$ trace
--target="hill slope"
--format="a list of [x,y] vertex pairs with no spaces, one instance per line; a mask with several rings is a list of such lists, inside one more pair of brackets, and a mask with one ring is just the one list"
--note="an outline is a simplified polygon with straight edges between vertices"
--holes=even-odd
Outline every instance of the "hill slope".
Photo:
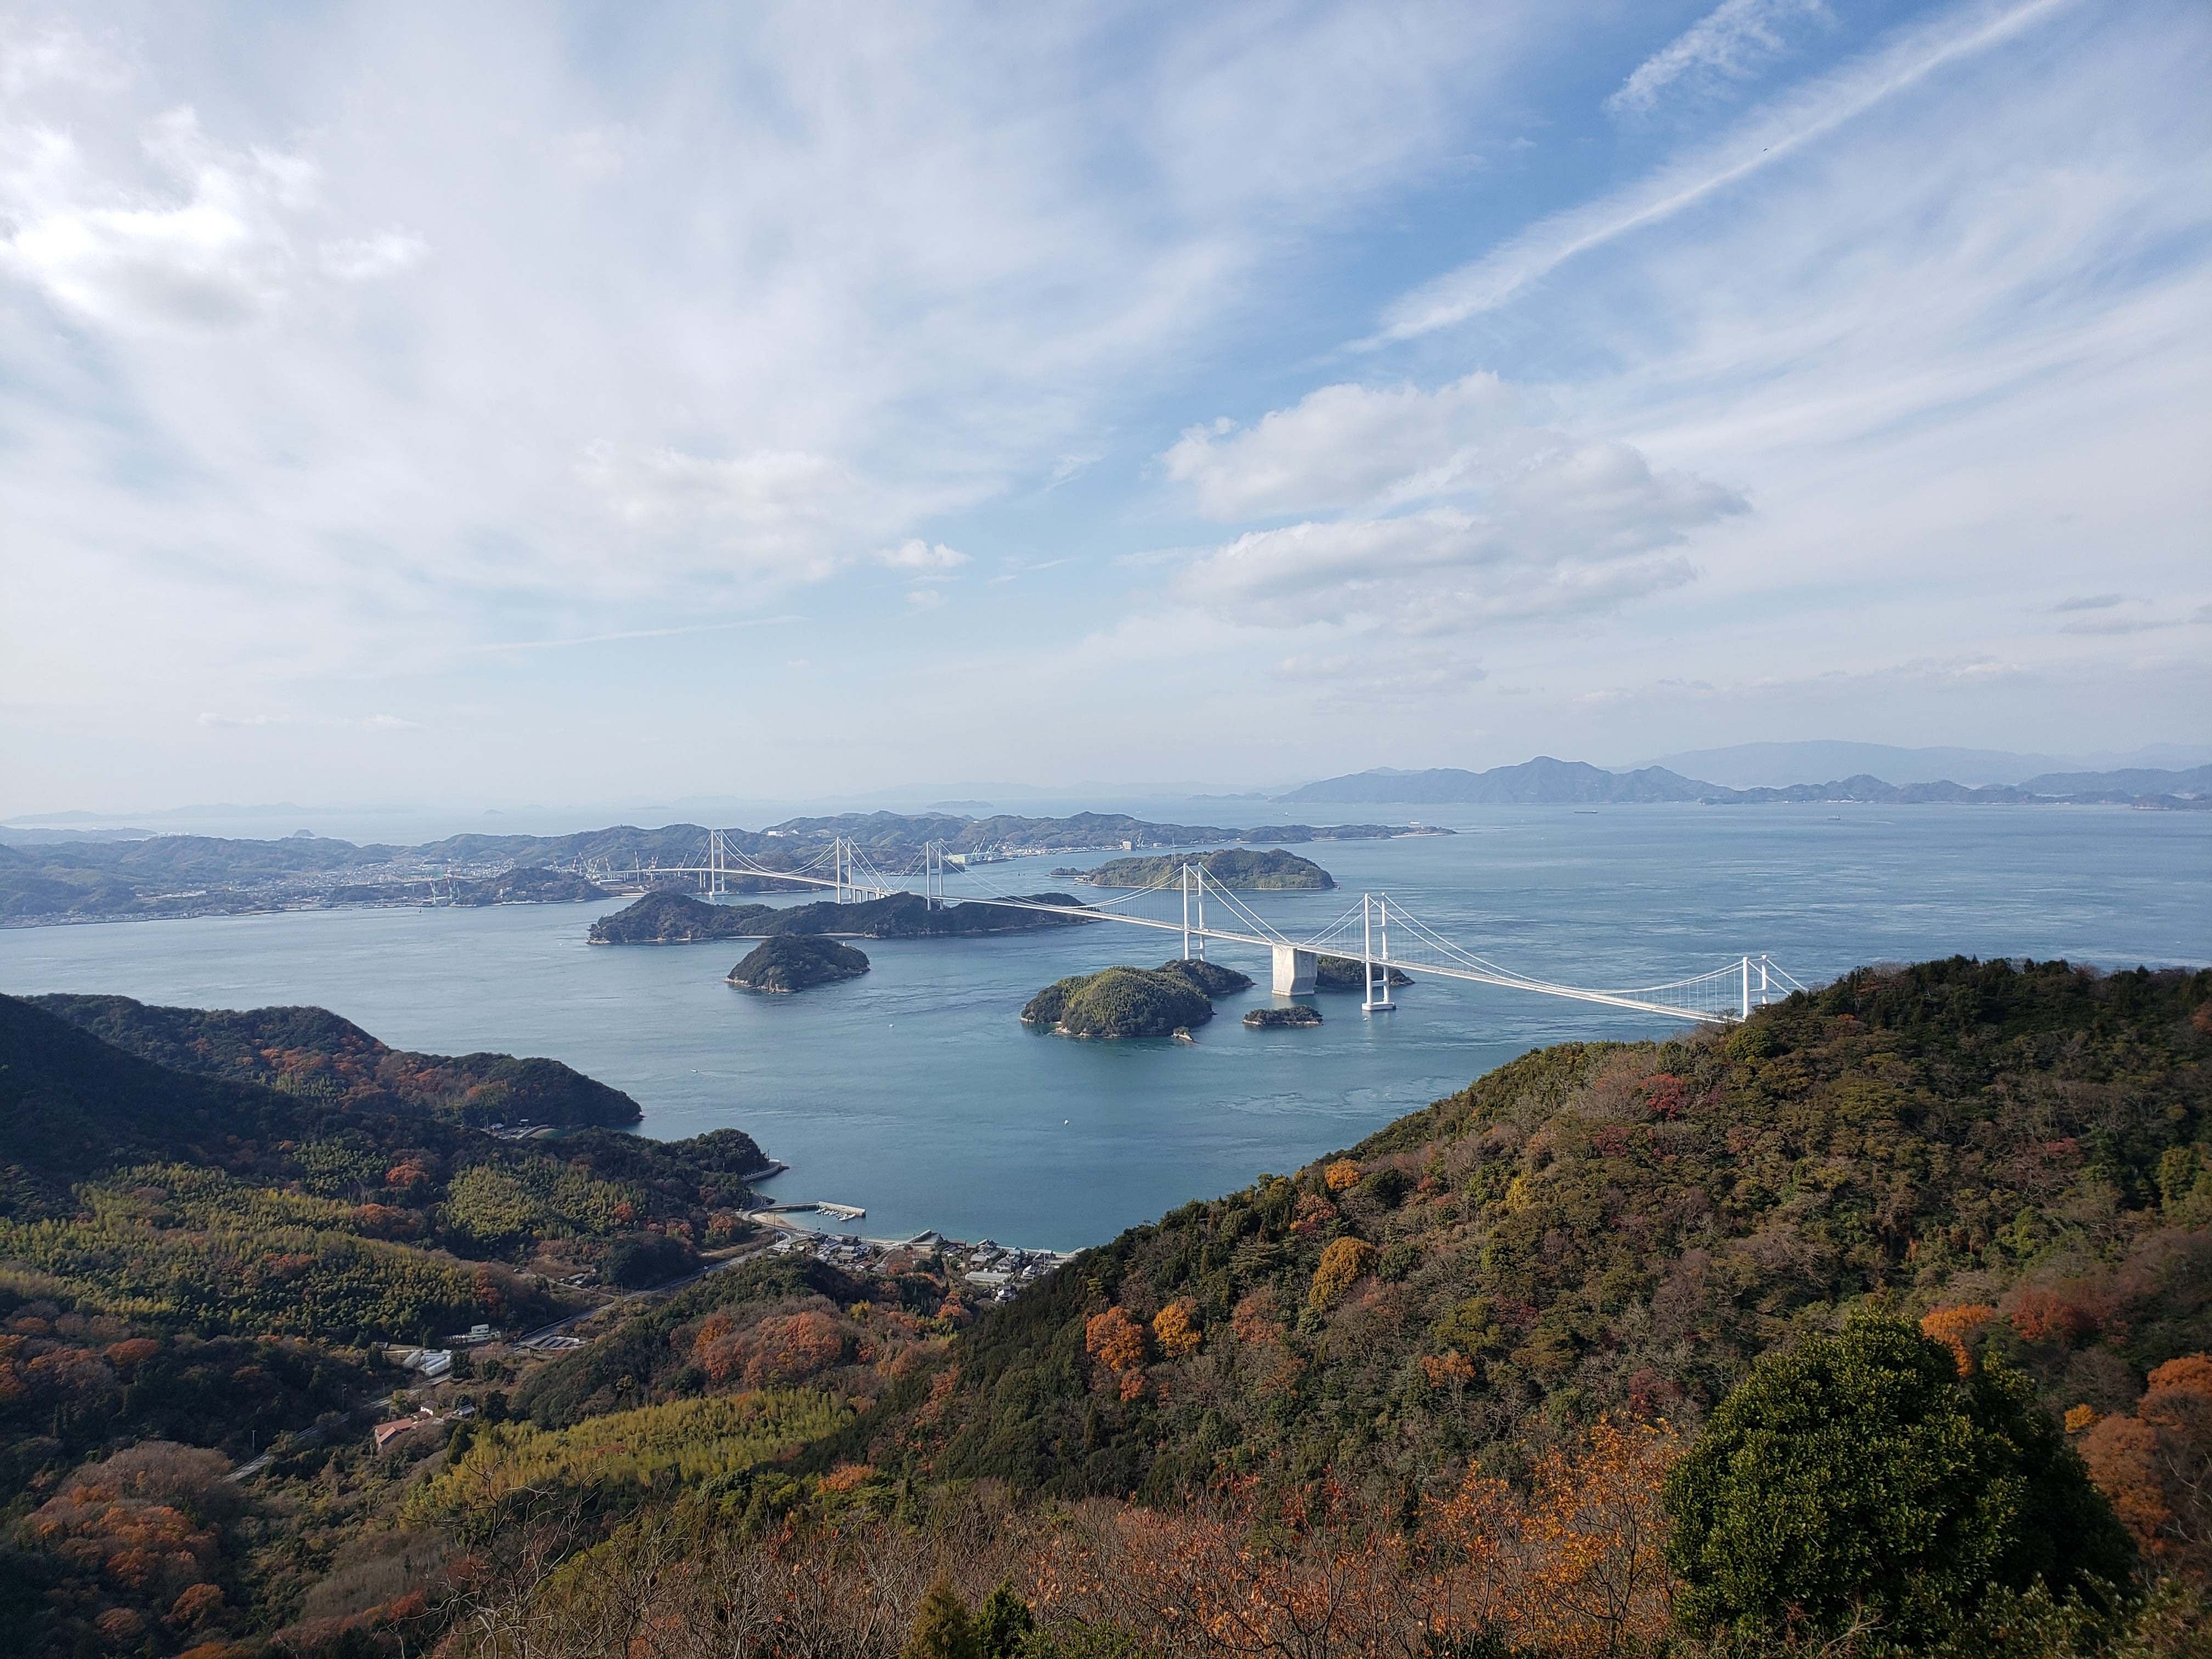
[[1048,1492],[1168,1495],[1226,1466],[1311,1476],[1325,1467],[1416,1486],[1465,1462],[1542,1443],[1547,1425],[1608,1409],[1662,1413],[1694,1424],[1766,1349],[1871,1296],[1915,1316],[1936,1304],[1971,1304],[2057,1408],[2125,1409],[2150,1365],[2212,1346],[2212,973],[2091,976],[2056,963],[2018,969],[1960,960],[1850,978],[1757,1015],[1741,1029],[1662,1044],[1566,1045],[1531,1054],[1370,1138],[1340,1160],[1184,1209],[1126,1234],[981,1323],[957,1346],[960,1373],[927,1452],[940,1476],[991,1476]]
[[484,1053],[451,1058],[393,1049],[348,1020],[317,1006],[286,1006],[240,1012],[150,1006],[124,997],[57,994],[30,999],[36,1006],[139,1057],[184,1072],[252,1084],[337,1104],[391,1111],[423,1111],[466,1124],[524,1121],[567,1127],[628,1127],[643,1117],[635,1100],[556,1060]]
[[1072,876],[1089,885],[1108,888],[1147,888],[1176,881],[1180,866],[1188,862],[1204,869],[1210,884],[1231,890],[1328,890],[1337,885],[1328,872],[1315,861],[1279,848],[1260,850],[1232,848],[1197,854],[1109,860],[1090,871],[1054,870],[1054,876]]

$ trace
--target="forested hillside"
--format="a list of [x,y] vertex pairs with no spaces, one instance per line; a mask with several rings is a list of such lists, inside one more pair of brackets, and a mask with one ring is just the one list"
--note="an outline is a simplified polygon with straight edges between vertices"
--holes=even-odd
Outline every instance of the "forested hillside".
[[2117,975],[1957,962],[1856,975],[1718,1033],[1662,1044],[1568,1045],[1530,1054],[1328,1162],[1172,1214],[1085,1256],[1081,1269],[986,1321],[963,1348],[963,1382],[945,1414],[939,1468],[1057,1492],[1163,1495],[1230,1468],[1313,1476],[1325,1468],[1419,1484],[1470,1456],[1510,1470],[1551,1425],[1609,1409],[1697,1422],[1764,1352],[1869,1297],[1912,1318],[1948,1308],[2035,1377],[2051,1409],[2124,1410],[2151,1367],[2212,1343],[2212,975]]
[[[545,1279],[599,1264],[623,1240],[653,1234],[687,1255],[694,1241],[726,1243],[744,1232],[744,1178],[766,1162],[756,1143],[736,1129],[672,1144],[586,1129],[555,1142],[498,1140],[465,1125],[495,1101],[612,1113],[633,1102],[554,1062],[485,1055],[450,1062],[397,1053],[321,1009],[262,1010],[240,1015],[148,1007],[121,999],[47,998],[48,1006],[0,997],[0,1122],[8,1163],[0,1167],[0,1261],[19,1264],[87,1313],[179,1322],[202,1333],[409,1340],[455,1321],[536,1318],[553,1310]],[[103,1041],[62,1015],[81,1017],[141,1052]],[[199,1077],[142,1057],[150,1053],[212,1074]]]
[[[16,1266],[6,1287],[21,1570],[46,1587],[39,1629],[52,1651],[118,1631],[154,1653],[216,1640],[314,1653],[550,1654],[771,1653],[957,1654],[994,1659],[1197,1655],[1739,1658],[1770,1653],[2178,1656],[2206,1650],[2212,1498],[2212,976],[1954,961],[1859,973],[1725,1027],[1661,1043],[1566,1045],[1528,1054],[1340,1154],[1130,1231],[1011,1303],[990,1307],[924,1243],[859,1279],[799,1256],[754,1259],[620,1319],[570,1357],[460,1385],[481,1415],[423,1431],[403,1454],[299,1447],[248,1507],[172,1505],[210,1540],[187,1619],[101,1568],[103,1492],[128,1505],[151,1480],[114,1455],[156,1420],[127,1382],[149,1366],[173,1435],[191,1375],[248,1374],[293,1420],[347,1388],[344,1356],[297,1338],[187,1335],[211,1316],[113,1271],[145,1313],[125,1310],[100,1272]],[[141,1246],[231,1224],[343,1229],[362,1203],[319,1199],[297,1153],[256,1143],[243,1170],[143,1170],[81,1182],[69,1228],[133,1227]],[[105,1365],[110,1405],[53,1414],[54,1378]],[[67,1048],[96,1096],[131,1087],[129,1055]],[[257,1090],[258,1112],[331,1109]],[[319,1542],[285,1557],[279,1513]]]
[[392,1049],[348,1020],[316,1007],[274,1007],[240,1012],[157,1007],[119,997],[50,994],[28,1000],[112,1044],[161,1065],[198,1074],[258,1084],[290,1095],[359,1109],[421,1111],[474,1127],[501,1121],[566,1127],[634,1125],[643,1115],[634,1099],[557,1061],[482,1053],[453,1058]]

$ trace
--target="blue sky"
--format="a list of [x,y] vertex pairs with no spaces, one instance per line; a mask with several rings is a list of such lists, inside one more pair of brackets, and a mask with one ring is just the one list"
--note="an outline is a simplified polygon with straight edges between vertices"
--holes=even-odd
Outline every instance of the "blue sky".
[[1728,0],[1717,5],[6,7],[0,57],[0,814],[228,799],[452,804],[826,795],[923,780],[1286,781],[1370,765],[1489,765],[1546,751],[1614,763],[1741,740],[1826,737],[2068,751],[2204,738],[2212,639],[2212,15],[2197,0],[2045,0],[1946,6]]

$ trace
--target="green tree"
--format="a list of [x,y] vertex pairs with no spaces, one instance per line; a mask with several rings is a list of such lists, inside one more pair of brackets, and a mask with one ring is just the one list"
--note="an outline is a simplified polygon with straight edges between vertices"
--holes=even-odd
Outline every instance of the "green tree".
[[988,1595],[975,1620],[975,1637],[980,1659],[1021,1659],[1036,1627],[1030,1607],[1013,1589],[1010,1583],[1003,1581]]
[[902,1659],[981,1659],[975,1627],[964,1601],[949,1582],[940,1578],[927,1591],[902,1653]]
[[1993,1367],[1962,1382],[1950,1351],[1909,1326],[1887,1319],[1859,1318],[1838,1336],[1814,1338],[1759,1359],[1668,1481],[1670,1562],[1682,1583],[1676,1607],[1684,1626],[1700,1633],[1724,1628],[1755,1639],[1797,1622],[1822,1635],[1869,1617],[1889,1641],[1920,1644],[1969,1628],[1990,1590],[2023,1591],[2039,1579],[2056,1595],[2075,1592],[2094,1605],[2130,1572],[2131,1548],[2076,1455],[2038,1408],[2025,1377]]

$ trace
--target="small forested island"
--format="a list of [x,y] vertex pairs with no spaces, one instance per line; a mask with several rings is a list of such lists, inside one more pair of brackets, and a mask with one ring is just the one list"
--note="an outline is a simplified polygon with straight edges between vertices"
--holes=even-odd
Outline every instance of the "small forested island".
[[1234,848],[1201,854],[1113,859],[1087,872],[1067,868],[1053,870],[1054,877],[1072,878],[1091,886],[1121,889],[1148,888],[1174,883],[1182,866],[1188,863],[1203,870],[1209,884],[1231,890],[1332,890],[1337,884],[1327,871],[1310,860],[1279,848],[1257,849]]
[[[842,904],[829,901],[787,908],[763,905],[715,905],[687,895],[662,892],[647,895],[621,911],[599,919],[592,927],[588,942],[596,945],[661,945],[795,934],[887,939],[989,935],[1086,925],[1090,918],[977,901],[933,905],[921,895],[900,892],[878,899]],[[1080,909],[1080,902],[1067,893],[1049,892],[1024,896],[1031,902]]]
[[1243,1024],[1254,1029],[1302,1028],[1320,1026],[1323,1019],[1318,1010],[1308,1005],[1293,1003],[1289,1005],[1252,1009],[1243,1016]]
[[[1345,992],[1366,990],[1370,969],[1362,960],[1323,954],[1316,958],[1315,983],[1317,991]],[[1393,965],[1385,969],[1389,985],[1395,988],[1413,984],[1412,978]]]
[[781,934],[763,941],[736,965],[728,975],[729,982],[742,988],[775,994],[790,994],[819,984],[857,977],[869,971],[870,961],[863,952],[832,939],[816,934]]
[[1065,977],[1037,994],[1020,1012],[1023,1024],[1047,1026],[1061,1036],[1106,1039],[1172,1036],[1177,1030],[1204,1024],[1212,1018],[1212,1006],[1206,996],[1182,973],[1116,966],[1090,975]]

